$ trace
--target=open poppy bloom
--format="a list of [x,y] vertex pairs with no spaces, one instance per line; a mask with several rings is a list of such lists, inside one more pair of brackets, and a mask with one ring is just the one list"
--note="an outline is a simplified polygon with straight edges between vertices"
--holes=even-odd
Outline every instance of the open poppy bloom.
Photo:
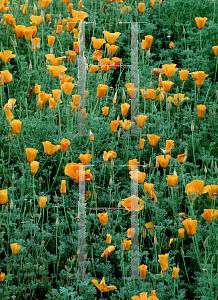
[[164,151],[164,149],[160,149],[165,153],[163,154],[170,154],[171,151],[174,146],[174,141],[172,140],[166,140],[166,147]]
[[124,251],[128,251],[130,249],[131,241],[132,240],[126,240],[126,239],[122,242],[122,246]]
[[167,175],[167,178],[166,179],[170,187],[174,187],[177,183],[179,177],[175,175]]
[[92,65],[89,70],[89,73],[94,74],[92,73],[96,73],[99,69],[100,68],[96,65]]
[[[112,290],[116,290],[117,289],[116,286],[106,286],[105,281],[105,277],[103,277],[103,278],[100,283],[100,285],[96,279],[92,279],[91,282],[102,292],[107,292]],[[114,248],[116,247],[112,246],[110,247],[114,247]]]
[[64,171],[66,175],[67,175],[73,179],[78,183],[80,180],[80,182],[85,180],[87,181],[91,181],[92,179],[92,174],[90,173],[90,169],[83,171],[83,164],[79,163],[72,163],[74,162],[67,164]]
[[214,200],[216,195],[217,195],[218,187],[218,185],[208,185],[204,187],[204,191],[208,192],[210,200]]
[[84,154],[80,154],[80,156],[78,157],[82,163],[82,164],[87,165],[90,161],[92,159],[92,155],[88,153]]
[[155,193],[153,188],[154,186],[154,184],[148,183],[145,182],[144,185],[144,193],[146,194],[150,194],[150,198],[153,199],[155,197]]
[[100,66],[101,70],[105,73],[110,70],[110,68],[114,67],[115,64],[113,60],[111,60],[108,58],[102,58],[104,59],[100,59]]
[[61,146],[59,145],[53,145],[51,142],[47,141],[46,142],[42,142],[44,149],[45,154],[47,154],[49,156],[53,155],[59,150]]
[[143,183],[146,177],[146,173],[138,171],[138,169],[137,169],[133,171],[131,171],[129,172],[130,176],[130,178],[134,180],[134,181],[139,183]]
[[94,37],[92,37],[91,40],[92,40],[92,44],[95,50],[99,50],[105,42],[105,39],[97,39]]
[[210,75],[205,74],[204,71],[201,71],[197,72],[197,75],[195,81],[196,86],[199,88],[203,85],[204,79],[208,77]]
[[129,120],[125,119],[123,123],[123,121],[119,121],[119,123],[123,129],[125,131],[126,131],[130,128],[131,124],[131,122]]
[[201,215],[206,221],[213,222],[215,218],[218,218],[218,210],[208,209],[204,209],[204,213],[201,214]]
[[161,270],[163,271],[167,271],[169,270],[168,261],[168,255],[167,253],[163,255],[158,255],[158,259],[159,257],[158,262],[159,262],[161,266]]
[[110,45],[114,44],[117,39],[121,34],[120,32],[110,33],[106,31],[103,31],[103,33],[105,37],[105,38]]
[[131,196],[125,199],[122,199],[121,203],[125,208],[127,211],[131,212],[131,210],[138,211],[143,209],[143,200],[138,197],[138,198],[134,195]]
[[104,250],[103,255],[102,253],[101,257],[107,257],[112,254],[115,250],[115,246],[109,246],[108,248]]
[[196,179],[197,180],[194,180],[188,184],[186,186],[186,192],[189,197],[189,198],[191,202],[201,195],[201,194],[209,192],[207,187],[203,187],[204,183],[204,181]]
[[96,97],[100,99],[101,98],[105,95],[108,89],[108,85],[99,84],[97,89],[97,93]]
[[23,25],[18,25],[13,28],[17,37],[17,38],[21,39],[23,36],[23,31],[26,27]]
[[80,11],[72,10],[72,14],[73,18],[79,19],[77,20],[80,22],[82,21],[89,16],[86,12],[82,11]]
[[162,65],[162,70],[163,68],[165,75],[168,77],[166,78],[171,78],[178,69],[177,67],[176,69],[176,64],[170,64],[172,65],[167,64],[163,64],[165,65]]
[[195,19],[198,29],[203,29],[203,27],[204,27],[207,20],[207,19],[205,16],[204,18],[200,17],[196,17]]
[[161,155],[155,157],[157,158],[159,163],[162,167],[162,168],[166,169],[169,163],[169,161],[171,157],[171,155],[165,155],[167,156]]
[[4,71],[0,71],[0,86],[3,86],[3,83],[9,84],[12,80],[13,78],[11,73],[7,70],[2,70]]
[[4,63],[8,63],[11,59],[12,58],[16,57],[16,55],[11,53],[13,52],[9,50],[5,50],[4,52],[0,52],[0,58]]
[[196,232],[197,224],[198,221],[197,220],[193,220],[190,218],[187,219],[183,221],[182,222],[182,223],[184,226],[189,236],[194,236]]
[[168,103],[169,101],[172,102],[177,108],[178,106],[179,105],[186,99],[190,99],[187,97],[183,97],[186,95],[184,94],[178,93],[180,94],[174,94],[173,98],[172,96],[169,96],[168,99]]
[[136,117],[134,117],[134,119],[139,127],[142,128],[143,128],[144,125],[147,118],[148,117],[144,115],[140,115]]
[[159,136],[155,135],[153,135],[147,134],[147,136],[149,143],[151,147],[155,147],[157,144],[160,138]]
[[41,23],[43,23],[42,20],[41,16],[39,16],[31,15],[30,20],[31,18],[31,22],[30,22],[33,26],[37,26]]
[[171,88],[174,83],[170,81],[162,81],[163,89],[165,93],[168,93],[169,92]]
[[46,59],[48,59],[53,66],[58,66],[65,57],[66,59],[66,56],[59,57],[55,58],[55,55],[51,54],[47,54],[46,56],[45,54]]
[[47,65],[47,67],[50,72],[54,78],[55,78],[59,77],[60,73],[64,72],[68,69],[62,65],[58,66],[51,66]]

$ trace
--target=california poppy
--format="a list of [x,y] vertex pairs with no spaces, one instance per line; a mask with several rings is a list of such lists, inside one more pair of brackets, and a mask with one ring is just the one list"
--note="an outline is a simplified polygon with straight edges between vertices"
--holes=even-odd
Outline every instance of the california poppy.
[[102,225],[104,225],[108,223],[108,214],[106,213],[98,213],[97,215],[99,220]]
[[40,208],[44,208],[46,204],[47,200],[47,197],[39,197],[39,206]]
[[171,88],[174,83],[170,81],[162,81],[163,88],[164,92],[168,93],[169,92]]
[[110,58],[102,58],[104,59],[100,59],[100,66],[101,70],[105,73],[108,71],[115,65],[114,61],[109,59]]
[[89,70],[89,73],[94,74],[92,73],[96,73],[99,69],[100,68],[96,65],[92,65]]
[[18,254],[18,250],[19,250],[23,247],[20,245],[17,244],[19,243],[12,243],[14,244],[10,244],[11,248],[13,254],[16,255]]
[[31,161],[30,165],[31,167],[31,172],[34,176],[38,171],[38,168],[40,163],[37,161]]
[[1,205],[5,205],[8,201],[8,190],[6,189],[2,190],[0,190],[0,203]]
[[198,113],[198,118],[201,119],[202,119],[206,110],[206,106],[201,104],[199,105],[197,105]]
[[139,150],[143,150],[145,141],[145,139],[140,139],[139,148]]
[[207,221],[212,222],[216,219],[214,218],[218,218],[218,210],[210,209],[204,209],[204,213],[201,214],[201,216]]
[[108,42],[106,45],[107,53],[110,57],[111,53],[113,54],[111,55],[115,55],[116,52],[119,47],[115,45],[110,45]]
[[179,104],[180,105],[184,100],[189,99],[188,97],[183,97],[186,95],[184,94],[178,93],[180,94],[174,94],[173,98],[172,96],[169,96],[167,100],[171,102],[172,102],[177,108]]
[[183,221],[182,222],[182,223],[184,226],[189,236],[194,236],[196,232],[197,224],[198,221],[197,220],[193,220],[190,218],[187,219]]
[[0,52],[0,58],[4,63],[8,63],[11,59],[12,58],[16,57],[16,55],[11,53],[13,52],[9,50],[5,50],[4,52]]
[[111,120],[110,126],[111,124],[111,130],[114,134],[116,132],[119,125],[119,122],[116,120],[112,121]]
[[68,97],[72,92],[74,88],[74,84],[73,84],[70,82],[64,82],[61,86],[61,88]]
[[139,164],[139,160],[138,162],[137,159],[132,159],[134,160],[129,160],[129,170],[135,171],[133,170],[137,169],[137,165]]
[[125,239],[122,244],[123,245],[123,249],[124,251],[128,251],[130,249],[131,241],[132,240],[127,240]]
[[38,152],[39,151],[33,148],[27,148],[25,149],[28,162],[30,162],[34,161]]
[[61,180],[61,185],[60,192],[62,195],[66,194],[66,180]]
[[148,266],[143,264],[139,266],[140,273],[140,277],[143,278],[145,278]]
[[45,59],[48,59],[53,66],[58,66],[65,57],[66,59],[66,56],[59,57],[55,58],[56,57],[52,54],[48,54],[44,56],[47,58]]
[[23,35],[23,31],[26,27],[23,25],[18,25],[14,27],[14,30],[16,35],[18,39],[21,39]]
[[168,255],[167,253],[163,255],[158,255],[158,259],[159,257],[158,262],[159,262],[161,266],[161,270],[163,271],[167,271],[169,270],[168,261]]
[[170,48],[174,48],[175,45],[174,42],[170,42],[169,46]]
[[[105,281],[105,277],[103,277],[103,278],[100,283],[100,285],[96,279],[92,279],[91,282],[102,292],[106,292],[117,289],[116,286],[106,286]],[[110,247],[114,247],[115,248],[114,246],[110,246]]]
[[179,71],[179,74],[181,81],[185,82],[187,80],[189,72],[188,70],[183,70]]
[[155,147],[157,144],[160,138],[159,136],[155,135],[153,135],[147,134],[147,136],[149,143],[151,147]]
[[182,164],[186,161],[187,157],[187,153],[183,154],[181,154],[177,155],[177,159],[180,164]]
[[204,191],[208,192],[210,200],[215,200],[215,196],[217,195],[218,189],[218,185],[208,185],[204,187]]
[[107,234],[106,242],[108,245],[112,243],[111,242],[112,238],[110,234]]
[[176,64],[165,64],[163,65],[162,66],[162,70],[163,68],[165,75],[168,77],[166,78],[171,78],[178,69],[177,67],[176,69]]
[[172,278],[175,279],[177,278],[180,268],[174,267],[173,268]]
[[2,70],[4,71],[0,71],[0,86],[4,85],[2,84],[4,83],[8,84],[9,83],[12,81],[13,77],[11,73],[7,70]]
[[97,89],[97,93],[96,97],[98,98],[102,98],[106,93],[108,89],[108,85],[99,84]]
[[0,282],[3,282],[6,274],[2,272],[1,271],[0,278]]
[[102,112],[104,116],[107,116],[108,115],[109,107],[104,106],[102,109]]
[[[125,199],[122,199],[121,204],[122,205],[124,206],[127,211],[131,212],[131,210],[138,211],[143,209],[143,200],[138,197],[138,198],[134,195],[131,196]],[[132,202],[133,199],[133,204]],[[138,203],[139,201],[139,205]]]
[[155,157],[157,158],[159,163],[162,167],[162,168],[166,169],[167,165],[168,166],[170,158],[171,158],[171,155],[165,155],[167,156],[161,155]]
[[204,81],[204,79],[208,77],[210,75],[205,74],[204,71],[201,71],[197,72],[197,78],[196,76],[195,83],[198,88],[199,88],[201,87]]
[[145,225],[146,228],[149,229],[150,235],[153,235],[154,231],[154,226],[152,222],[147,222]]
[[129,111],[130,105],[128,103],[125,103],[121,104],[121,113],[124,118],[128,113],[128,109]]
[[167,178],[166,179],[170,187],[174,187],[177,183],[179,177],[175,175],[167,175]]
[[132,123],[128,120],[126,119],[123,121],[119,121],[119,123],[124,131],[126,131],[130,128],[131,124]]
[[184,239],[184,232],[185,232],[184,228],[180,228],[179,230],[178,228],[178,233],[180,238],[183,239]]
[[87,181],[91,181],[92,179],[92,174],[90,173],[90,169],[83,171],[84,166],[83,168],[79,167],[84,165],[80,163],[72,163],[74,162],[67,164],[64,171],[66,175],[67,175],[73,179],[78,183],[79,180],[80,182],[85,180]]
[[196,17],[195,19],[198,29],[203,29],[203,27],[204,27],[207,20],[207,19],[205,16],[204,18],[200,17]]
[[20,120],[15,120],[14,118],[13,122],[12,120],[10,124],[12,128],[12,133],[15,134],[19,135],[20,131],[21,131],[21,127],[22,123]]
[[61,145],[61,150],[62,152],[66,152],[67,150],[67,149],[71,143],[70,142],[68,139],[64,139],[64,137],[60,143]]
[[138,3],[138,9],[141,14],[143,14],[145,9],[145,4],[143,3]]
[[121,34],[120,32],[110,33],[106,31],[103,31],[103,33],[107,41],[110,45],[114,44],[117,39]]
[[138,171],[138,169],[137,169],[133,171],[131,171],[129,172],[130,176],[130,178],[134,180],[134,181],[139,183],[143,183],[146,177],[146,173]]
[[140,115],[136,117],[134,117],[134,119],[139,127],[142,128],[143,128],[144,125],[147,118],[148,117],[144,115]]
[[127,237],[131,239],[133,238],[136,232],[135,228],[129,228],[127,231]]
[[195,197],[199,197],[202,194],[207,192],[207,188],[205,186],[203,189],[204,181],[196,179],[197,180],[194,180],[188,184],[186,186],[186,192],[189,197],[189,198],[191,202],[197,198]]
[[95,50],[99,50],[105,42],[105,39],[97,39],[94,37],[92,37],[91,40],[92,40],[92,44]]
[[92,155],[89,153],[85,153],[87,154],[80,154],[80,156],[78,157],[82,163],[83,165],[87,165],[90,161],[92,159]]
[[149,35],[148,35],[144,37],[144,41],[143,39],[141,43],[142,49],[143,50],[148,50],[152,47],[151,46],[153,40],[153,36]]
[[61,146],[59,145],[53,145],[51,142],[47,141],[46,142],[42,142],[44,149],[45,154],[47,154],[49,156],[53,155],[59,150]]
[[214,52],[215,55],[218,56],[218,46],[213,46],[212,48]]
[[67,68],[61,65],[59,66],[51,66],[47,65],[47,67],[50,72],[54,78],[55,78],[59,77],[60,73],[64,72],[68,69]]

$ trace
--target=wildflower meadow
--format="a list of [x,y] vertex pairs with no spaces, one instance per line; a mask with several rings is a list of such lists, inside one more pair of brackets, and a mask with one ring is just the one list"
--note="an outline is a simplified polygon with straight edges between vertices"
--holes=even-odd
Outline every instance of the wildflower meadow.
[[217,203],[218,179],[218,73],[218,0],[79,0],[0,0],[0,205],[0,299],[31,300],[105,299],[140,300],[218,300],[218,207]]

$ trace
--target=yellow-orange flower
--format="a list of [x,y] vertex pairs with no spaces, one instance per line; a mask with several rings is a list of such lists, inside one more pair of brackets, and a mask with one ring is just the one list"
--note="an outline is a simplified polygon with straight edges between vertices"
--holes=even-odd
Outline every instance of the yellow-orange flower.
[[207,221],[212,222],[216,219],[214,218],[218,218],[218,210],[208,209],[204,209],[204,213],[201,214],[201,216]]
[[123,242],[123,249],[124,251],[128,251],[130,249],[131,241],[132,240],[126,240],[126,238]]
[[66,194],[66,180],[61,180],[61,185],[60,192],[62,195]]
[[179,74],[181,81],[185,82],[187,80],[189,72],[188,70],[183,70],[179,71]]
[[20,133],[21,129],[22,122],[20,120],[16,120],[14,119],[10,124],[12,128],[12,132],[13,134],[17,134],[18,135]]
[[95,50],[99,50],[105,42],[105,39],[97,39],[94,37],[92,37],[91,40],[92,40],[92,44]]
[[167,175],[167,178],[166,179],[170,187],[173,187],[177,184],[178,180],[179,177],[175,175]]
[[[206,193],[207,193],[208,189],[209,188],[204,187],[203,189],[204,181],[196,179],[197,180],[194,180],[188,184],[186,186],[186,192],[189,197],[189,198],[191,202],[201,195],[201,194]],[[191,195],[193,196],[190,196]]]
[[170,81],[162,81],[163,89],[165,93],[168,93],[169,92],[171,88],[174,83]]
[[155,135],[153,135],[147,134],[147,136],[149,143],[151,147],[155,147],[157,144],[160,138],[159,136]]
[[112,236],[109,234],[107,234],[106,242],[108,245],[111,244]]
[[144,185],[144,193],[150,194],[150,198],[153,199],[155,197],[155,193],[153,188],[154,186],[154,184],[148,183],[145,182]]
[[108,85],[99,84],[97,89],[97,93],[96,97],[98,98],[102,98],[106,93],[108,89]]
[[203,29],[203,27],[204,27],[207,20],[207,19],[205,16],[204,18],[200,17],[196,17],[195,19],[198,29]]
[[208,192],[210,200],[214,200],[216,195],[217,195],[218,187],[218,185],[208,185],[204,187],[204,191]]
[[130,176],[130,178],[134,180],[134,181],[139,183],[143,183],[146,177],[146,173],[138,171],[138,169],[137,169],[133,171],[131,171],[129,172]]
[[173,268],[172,278],[175,279],[177,278],[180,268],[174,267]]
[[139,150],[143,150],[145,141],[145,139],[140,139],[139,148]]
[[214,52],[215,55],[218,56],[218,46],[213,46],[212,48]]
[[1,205],[5,205],[8,201],[8,190],[6,189],[2,190],[0,190],[0,203]]
[[80,156],[78,157],[82,163],[83,165],[87,165],[90,161],[92,159],[92,155],[88,153],[84,154],[80,154]]
[[50,36],[47,36],[48,41],[48,45],[53,46],[53,45],[55,41],[55,36],[48,35]]
[[190,218],[187,219],[183,221],[182,222],[182,223],[184,226],[189,236],[194,236],[196,232],[197,224],[198,221],[197,220],[193,220]]
[[97,215],[99,220],[102,225],[104,225],[108,223],[108,214],[106,213],[98,213]]
[[111,246],[113,245],[110,246],[106,249],[104,251],[102,255],[100,256],[103,257],[107,257],[112,254],[115,250],[115,246]]
[[167,78],[171,78],[178,69],[177,67],[176,69],[176,64],[170,64],[172,65],[167,64],[163,64],[165,65],[162,65],[162,68],[164,72],[167,77]]
[[195,81],[196,86],[199,88],[201,87],[203,83],[205,78],[209,76],[210,75],[205,74],[204,71],[200,71],[196,73],[198,74],[197,75]]
[[40,208],[44,208],[46,204],[47,200],[47,197],[39,197],[39,206]]
[[140,277],[143,278],[145,278],[148,266],[143,264],[139,266],[140,273]]
[[111,130],[114,134],[116,132],[119,125],[119,122],[116,120],[112,121],[111,120],[110,126],[111,124]]
[[54,145],[50,142],[48,141],[44,141],[46,142],[42,142],[44,149],[45,154],[47,154],[49,156],[53,155],[59,150],[61,146],[59,145]]
[[16,255],[18,254],[18,250],[19,250],[23,247],[20,245],[17,244],[19,243],[12,243],[14,244],[10,244],[11,248],[13,254]]
[[[143,209],[143,200],[138,197],[138,198],[134,195],[131,196],[127,198],[123,199],[122,199],[121,203],[125,208],[127,211],[131,212],[131,210],[138,211]],[[133,199],[133,204],[132,202]]]
[[183,239],[184,239],[184,235],[185,231],[184,228],[180,228],[179,230],[178,228],[178,233],[180,238]]
[[0,278],[0,282],[3,282],[6,274],[2,272],[1,271]]
[[177,159],[180,164],[182,164],[186,161],[187,157],[187,156],[186,152],[185,154],[181,154],[177,155]]
[[141,43],[142,49],[143,50],[148,50],[152,47],[151,46],[153,40],[153,36],[149,35],[148,35],[144,37],[144,41],[143,39]]
[[139,127],[142,128],[143,128],[144,125],[147,118],[147,116],[143,115],[139,115],[138,117],[134,117],[134,119]]
[[103,31],[103,33],[105,37],[105,38],[110,45],[114,44],[117,39],[121,34],[120,32],[110,33],[106,31]]
[[38,171],[38,168],[40,163],[36,161],[31,161],[30,165],[31,167],[31,172],[34,176]]
[[[100,285],[96,279],[92,279],[91,282],[102,292],[106,292],[117,289],[116,286],[106,286],[105,281],[105,277],[103,277],[103,278],[100,283]],[[114,246],[110,246],[110,247],[114,247],[114,249],[115,251],[115,247]]]
[[109,111],[109,107],[104,106],[102,109],[102,112],[104,116],[107,116]]
[[70,142],[68,139],[64,139],[64,137],[60,143],[61,145],[61,150],[62,152],[66,152],[67,149],[71,143]]
[[54,78],[56,78],[60,76],[60,73],[64,72],[68,69],[67,68],[61,65],[59,66],[51,66],[47,65],[47,67],[50,72]]
[[169,163],[169,161],[171,157],[171,155],[165,155],[167,156],[161,155],[155,157],[157,158],[159,163],[162,167],[162,168],[166,169]]
[[38,152],[39,151],[33,148],[27,148],[25,149],[28,162],[30,162],[34,161]]
[[143,3],[138,3],[138,9],[141,14],[143,14],[145,9],[145,4]]
[[167,253],[163,255],[158,255],[158,259],[159,257],[158,262],[159,262],[161,266],[161,270],[163,271],[167,271],[169,270],[168,261],[168,255]]
[[128,109],[129,111],[130,105],[128,103],[125,103],[121,104],[121,113],[124,118],[128,113]]
[[202,119],[206,110],[206,106],[201,104],[199,105],[197,105],[198,113],[198,118],[201,119]]
[[129,170],[132,170],[133,171],[137,169],[137,165],[139,164],[139,160],[138,162],[137,159],[132,159],[134,160],[129,160],[128,164],[129,162]]
[[0,52],[0,58],[4,63],[8,63],[11,59],[12,58],[16,57],[16,55],[11,53],[13,52],[9,50],[5,50],[4,52]]

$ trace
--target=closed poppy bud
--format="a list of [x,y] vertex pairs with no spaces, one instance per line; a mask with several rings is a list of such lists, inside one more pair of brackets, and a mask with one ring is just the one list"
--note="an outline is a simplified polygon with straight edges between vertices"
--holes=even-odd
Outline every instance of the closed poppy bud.
[[67,13],[72,13],[73,7],[73,3],[69,3],[68,6],[67,11],[69,12]]
[[36,161],[31,161],[30,165],[31,167],[31,172],[34,176],[38,171],[38,168],[40,163]]
[[171,88],[174,83],[170,81],[162,81],[163,87],[164,92],[168,93],[169,92]]
[[82,154],[81,153],[79,157],[78,157],[82,163],[82,164],[87,165],[90,161],[92,159],[92,155],[88,153],[84,154],[85,155]]
[[116,132],[119,125],[119,122],[116,120],[112,121],[111,120],[110,126],[111,124],[111,130],[114,134]]
[[120,32],[110,33],[106,31],[103,31],[103,33],[107,41],[110,45],[114,44],[117,39],[120,35],[121,34]]
[[25,149],[28,162],[30,162],[34,161],[38,152],[39,151],[33,148],[27,148]]
[[128,109],[129,111],[130,105],[128,103],[125,103],[121,104],[121,113],[124,118],[128,113]]
[[167,165],[168,166],[170,158],[171,158],[171,155],[166,155],[164,158],[164,155],[160,155],[155,158],[157,158],[159,163],[162,167],[162,168],[166,169]]
[[97,90],[97,96],[95,97],[100,98],[101,98],[106,94],[108,87],[108,85],[99,84]]
[[61,144],[60,142],[61,146],[61,150],[62,152],[66,152],[67,149],[71,143],[70,142],[68,139],[62,139]]
[[104,106],[102,109],[102,112],[104,116],[107,116],[108,115],[109,107]]
[[159,257],[158,262],[159,262],[161,266],[161,270],[163,271],[167,271],[169,270],[168,261],[168,254],[163,254],[165,255],[158,255],[158,259]]
[[180,268],[174,267],[173,268],[172,278],[175,279],[177,278]]
[[167,178],[166,179],[170,187],[174,187],[177,183],[178,179],[178,176],[174,175],[167,175]]
[[62,29],[62,25],[57,25],[56,32],[56,34],[60,35],[59,34],[61,33]]
[[59,145],[53,145],[51,142],[47,141],[46,142],[42,142],[44,149],[45,154],[49,155],[49,156],[53,155],[59,150],[61,146]]
[[107,257],[112,254],[115,250],[115,246],[110,246],[105,250],[104,249],[103,255],[102,253],[101,257]]
[[53,46],[55,40],[55,36],[54,36],[48,35],[50,36],[47,36],[48,41],[48,45]]
[[130,249],[131,241],[132,240],[126,240],[126,238],[123,242],[123,249],[124,251],[128,251]]
[[20,133],[21,129],[22,122],[19,120],[15,120],[14,118],[13,122],[12,120],[10,124],[12,128],[12,132],[14,135],[14,133],[18,135]]
[[81,0],[78,2],[78,5],[81,9],[82,7],[82,1]]
[[143,150],[144,146],[145,139],[140,139],[139,148],[139,150]]
[[61,187],[60,192],[62,195],[66,194],[66,180],[61,180]]
[[55,102],[54,98],[50,98],[49,101],[49,109],[55,110],[56,104],[56,100]]
[[198,113],[198,118],[201,119],[202,119],[206,110],[206,106],[201,104],[202,105],[197,105]]
[[138,9],[141,14],[143,14],[143,13],[145,9],[145,4],[143,3],[138,3]]
[[18,249],[19,251],[22,247],[23,246],[16,244],[18,243],[12,243],[14,244],[10,244],[11,248],[13,254],[16,255],[18,254]]
[[184,226],[189,236],[194,236],[196,232],[197,224],[198,221],[197,220],[193,220],[190,218],[187,219],[183,221],[182,222],[182,223]]
[[106,242],[108,245],[111,244],[112,236],[109,234],[107,234]]
[[188,70],[183,70],[179,71],[179,74],[181,81],[185,82],[187,80],[189,72]]
[[97,215],[99,220],[102,225],[104,225],[108,223],[108,214],[106,213],[98,213]]
[[159,136],[155,135],[151,135],[147,134],[147,136],[149,143],[151,147],[155,147],[157,144],[160,138]]
[[0,190],[0,203],[1,205],[5,205],[8,201],[8,193],[7,189],[3,189],[5,190]]
[[180,238],[183,239],[184,239],[184,235],[185,231],[184,228],[180,228],[179,230],[178,228],[178,233]]
[[140,273],[140,277],[143,278],[145,278],[148,266],[143,264],[139,266]]
[[0,277],[0,282],[3,282],[5,277],[5,273],[1,272]]
[[27,15],[27,8],[28,7],[24,6],[23,11],[23,15]]
[[200,17],[196,17],[195,19],[198,29],[203,29],[203,27],[204,27],[207,20],[207,19],[205,16],[204,18]]
[[39,206],[40,208],[44,208],[46,204],[47,200],[47,197],[39,197]]
[[89,73],[94,74],[92,73],[96,73],[99,69],[100,68],[96,65],[92,65],[89,70]]

